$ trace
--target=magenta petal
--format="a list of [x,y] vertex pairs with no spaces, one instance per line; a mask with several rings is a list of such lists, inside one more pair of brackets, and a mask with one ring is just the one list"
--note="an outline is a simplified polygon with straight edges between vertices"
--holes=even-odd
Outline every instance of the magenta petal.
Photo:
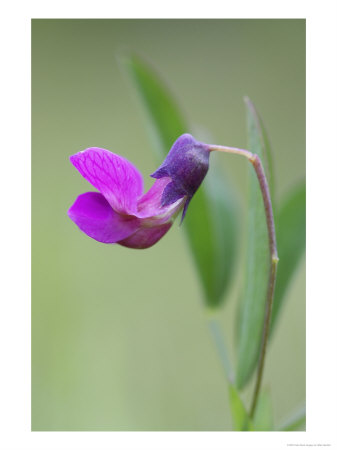
[[124,214],[134,214],[137,209],[137,200],[142,195],[143,187],[143,181],[140,172],[126,159],[107,150],[99,148],[89,148],[70,157],[70,161],[87,181],[100,191],[115,211]]
[[152,246],[162,238],[170,228],[172,226],[172,222],[161,225],[149,228],[142,228],[137,231],[132,235],[125,239],[118,242],[120,245],[131,248],[138,249],[143,249],[148,248]]
[[164,206],[161,205],[162,200],[162,196],[165,189],[171,182],[171,178],[167,177],[155,181],[152,187],[139,199],[138,204],[138,208],[137,217],[144,218],[157,216],[166,217],[166,220],[178,210],[182,205],[183,199],[180,200],[179,204]]
[[170,178],[166,177],[156,181],[148,191],[139,199],[138,204],[138,209],[137,216],[142,218],[147,217],[155,216],[160,214],[163,212],[163,208],[161,206],[161,198],[164,190],[167,185],[171,182]]
[[140,227],[140,222],[137,218],[120,215],[113,210],[110,205],[102,194],[94,192],[88,192],[79,196],[68,211],[68,215],[73,222],[85,233],[90,237],[100,242],[107,243],[114,243],[126,238],[135,232]]

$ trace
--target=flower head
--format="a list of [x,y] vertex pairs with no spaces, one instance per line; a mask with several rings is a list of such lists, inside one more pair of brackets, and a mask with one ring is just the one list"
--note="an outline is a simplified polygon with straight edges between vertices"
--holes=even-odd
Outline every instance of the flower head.
[[184,208],[182,218],[185,214],[187,206],[206,174],[208,169],[209,151],[207,145],[197,142],[191,135],[183,134],[174,144],[164,162],[153,175],[156,181],[147,193],[143,194],[143,182],[141,174],[128,160],[107,150],[99,148],[89,148],[70,157],[71,162],[86,180],[90,182],[99,192],[88,192],[80,195],[68,211],[69,216],[83,232],[95,240],[105,243],[117,243],[124,246],[134,248],[146,248],[155,244],[170,228],[176,216]]

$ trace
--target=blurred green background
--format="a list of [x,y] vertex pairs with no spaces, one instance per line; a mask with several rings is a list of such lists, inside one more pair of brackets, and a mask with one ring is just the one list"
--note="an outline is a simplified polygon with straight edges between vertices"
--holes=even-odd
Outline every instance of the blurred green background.
[[[144,175],[146,188],[152,183],[149,176],[156,168],[147,121],[136,93],[116,57],[132,51],[141,55],[162,75],[195,130],[195,136],[213,143],[241,147],[247,147],[245,111],[242,99],[245,94],[253,100],[265,122],[274,152],[277,201],[305,177],[305,20],[39,20],[32,20],[32,373],[32,430],[205,430],[231,430],[231,424],[226,381],[207,328],[201,289],[183,232],[177,224],[155,247],[142,251],[97,243],[80,232],[67,216],[67,210],[79,194],[93,189],[69,163],[69,155],[91,146],[103,147],[120,154],[132,161]],[[268,351],[264,383],[271,391],[275,423],[305,401],[305,262],[303,258],[288,292],[288,297]],[[230,154],[216,160],[236,188],[240,205],[244,209],[247,181],[247,162]],[[219,316],[232,353],[239,282],[236,275]],[[244,401],[250,402],[252,387],[251,383],[244,393]]]

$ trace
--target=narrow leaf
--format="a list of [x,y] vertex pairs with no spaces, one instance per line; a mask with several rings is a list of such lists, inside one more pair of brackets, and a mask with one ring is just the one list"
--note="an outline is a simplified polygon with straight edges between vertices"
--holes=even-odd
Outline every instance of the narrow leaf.
[[231,411],[233,424],[234,431],[253,431],[253,426],[243,403],[235,387],[231,384],[229,384],[229,395]]
[[186,223],[185,228],[187,237],[202,283],[205,298],[208,306],[215,307],[220,304],[224,292],[229,285],[232,277],[234,266],[236,243],[236,208],[231,194],[232,190],[214,165],[210,169],[201,189],[198,190],[192,201],[185,219]]
[[[269,253],[268,235],[263,200],[256,174],[252,166],[249,166],[249,193],[247,227],[247,240],[244,277],[243,281],[242,302],[240,306],[240,312],[238,336],[238,350],[237,385],[241,390],[249,380],[256,366],[259,356],[265,311],[265,307],[270,260]],[[248,147],[251,152],[258,154],[265,169],[268,182],[270,177],[270,168],[267,163],[266,152],[269,147],[265,144],[261,130],[261,125],[255,109],[247,98],[246,102],[248,129]]]
[[132,56],[124,60],[127,69],[146,109],[156,138],[156,153],[157,159],[161,162],[168,152],[176,139],[182,134],[187,132],[188,127],[175,101],[167,88],[162,81],[150,66],[138,57]]
[[274,197],[274,184],[273,161],[273,157],[272,150],[269,138],[264,124],[261,117],[252,101],[247,97],[244,98],[247,114],[254,125],[254,139],[252,135],[252,138],[258,142],[262,156],[262,159],[260,153],[259,155],[264,165],[264,169],[267,177],[272,201],[273,203]]
[[[231,279],[236,241],[235,206],[230,197],[229,188],[224,185],[223,175],[220,179],[216,172],[216,168],[211,167],[210,172],[194,197],[189,207],[188,213],[183,224],[202,283],[205,299],[208,306],[214,307],[219,305],[223,299],[223,295]],[[158,162],[162,161],[174,142],[180,135],[189,131],[187,126],[175,103],[164,84],[153,70],[138,57],[131,57],[125,62],[150,118],[156,137],[159,153],[157,151]]]
[[278,270],[277,277],[272,314],[271,330],[273,330],[282,307],[285,297],[285,293],[296,268],[305,249],[306,235],[306,195],[305,184],[304,182],[293,190],[284,202],[276,218],[276,230],[279,258]]
[[255,431],[270,431],[274,429],[273,420],[273,415],[271,397],[269,391],[265,390],[260,393],[259,398],[257,404],[253,422]]

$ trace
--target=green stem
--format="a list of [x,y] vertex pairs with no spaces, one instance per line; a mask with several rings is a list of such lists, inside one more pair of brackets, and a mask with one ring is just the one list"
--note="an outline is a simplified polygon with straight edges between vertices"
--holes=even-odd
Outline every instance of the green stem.
[[276,241],[275,227],[270,193],[268,184],[261,161],[258,155],[243,149],[212,145],[208,150],[242,155],[248,159],[252,164],[256,173],[262,194],[266,218],[269,240],[270,262],[270,266],[268,286],[266,300],[264,323],[258,364],[256,381],[253,396],[250,412],[250,417],[253,418],[255,411],[262,380],[268,339],[270,326],[272,306],[275,286],[278,257]]

